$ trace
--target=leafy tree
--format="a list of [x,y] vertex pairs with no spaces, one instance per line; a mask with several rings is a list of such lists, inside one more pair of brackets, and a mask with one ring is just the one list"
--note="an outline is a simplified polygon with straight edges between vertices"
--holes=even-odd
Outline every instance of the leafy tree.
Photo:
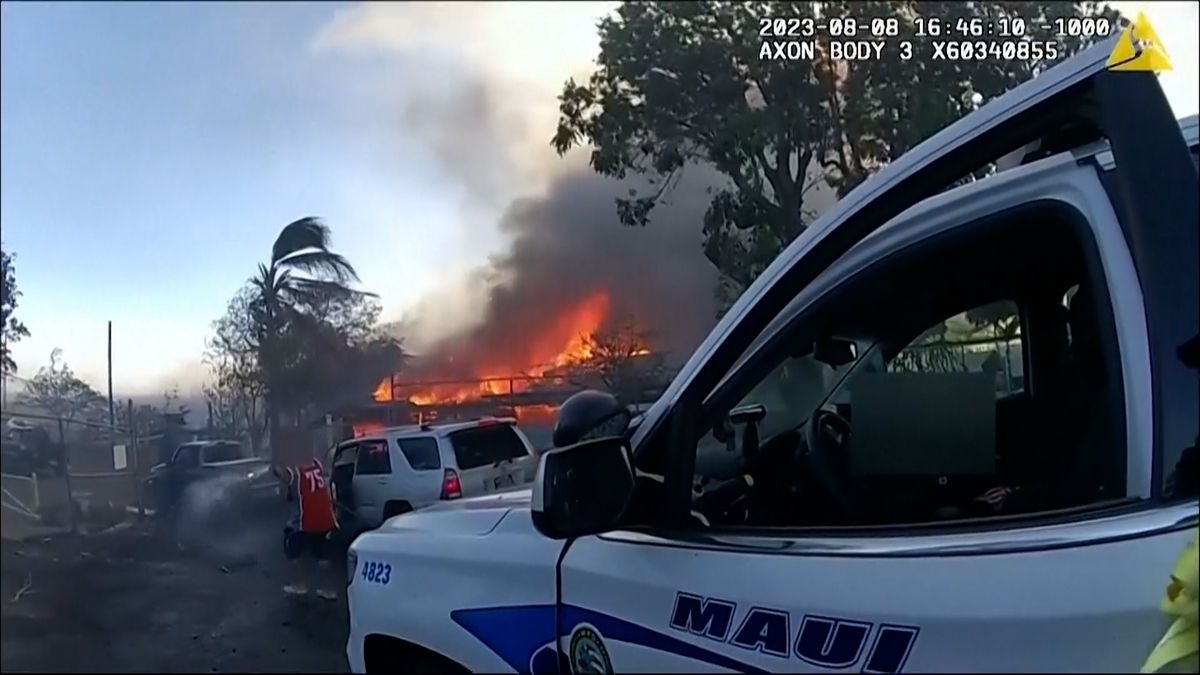
[[16,372],[16,365],[11,357],[10,345],[29,335],[29,331],[14,315],[21,293],[17,288],[14,263],[15,254],[10,254],[0,249],[0,263],[2,263],[2,286],[0,286],[0,370],[5,374]]
[[956,349],[955,341],[948,339],[948,328],[946,322],[939,322],[922,334],[897,354],[888,365],[889,371],[904,372],[935,372],[939,373],[966,372],[966,367],[961,352]]
[[282,388],[288,392],[282,403],[299,417],[309,408],[335,406],[348,399],[356,400],[375,387],[381,378],[402,368],[408,357],[402,346],[402,341],[389,336],[377,326],[380,307],[376,298],[357,293],[348,295],[318,296],[315,301],[303,303],[289,319],[281,338],[281,351],[286,356],[280,373]]
[[[812,218],[804,203],[812,187],[826,181],[844,194],[877,168],[971,109],[977,99],[997,95],[1048,65],[989,59],[976,62],[934,61],[924,54],[901,60],[897,44],[891,44],[880,59],[851,63],[829,59],[826,39],[820,39],[817,59],[789,61],[760,58],[759,19],[775,18],[812,19],[843,16],[895,18],[901,36],[912,36],[915,17],[1021,17],[1033,39],[1053,39],[1040,28],[1045,17],[1071,14],[1116,13],[1092,3],[1026,2],[625,2],[599,25],[600,47],[596,69],[584,85],[568,79],[560,96],[560,119],[552,143],[561,155],[580,143],[590,144],[592,169],[609,177],[645,176],[653,189],[617,199],[617,213],[622,224],[644,226],[688,164],[707,164],[723,174],[727,183],[714,189],[703,224],[705,256],[722,272],[719,300],[727,304],[766,267]],[[1069,41],[1065,53],[1080,48],[1083,40]],[[913,38],[915,48],[928,49],[928,40]]]
[[313,287],[291,296],[276,315],[268,354],[273,370],[269,374],[264,366],[263,340],[267,335],[261,288],[253,279],[231,299],[223,316],[213,323],[214,333],[208,341],[205,357],[213,377],[204,393],[216,430],[247,438],[257,452],[269,424],[265,409],[268,396],[274,390],[271,402],[278,417],[299,421],[308,410],[335,405],[343,399],[359,399],[374,388],[381,377],[399,369],[407,359],[400,340],[391,337],[379,328],[380,304],[371,294],[339,288]]
[[977,329],[986,328],[990,330],[990,337],[998,340],[1010,340],[1018,336],[1020,325],[1017,305],[1010,301],[998,301],[967,311],[965,317],[972,327]]
[[262,368],[269,433],[272,439],[279,439],[280,421],[279,417],[281,400],[288,395],[283,380],[283,374],[289,363],[283,340],[283,331],[289,321],[295,318],[302,304],[315,301],[317,295],[336,296],[354,294],[349,284],[358,281],[356,270],[344,257],[330,250],[330,229],[316,218],[307,217],[292,222],[283,228],[273,245],[269,263],[259,265],[258,274],[250,280],[256,292],[252,307],[257,328],[258,366]]
[[1114,34],[1121,23],[1120,13],[1101,2],[908,2],[842,2],[824,3],[826,13],[838,16],[896,18],[901,35],[914,35],[917,17],[944,17],[957,24],[960,18],[968,27],[973,19],[981,19],[995,26],[1012,26],[1022,21],[1031,39],[1062,43],[1057,59],[914,59],[886,58],[838,63],[837,77],[824,76],[832,122],[841,141],[825,159],[829,182],[843,195],[876,170],[984,102],[1001,94],[1099,39],[1076,36],[1059,37],[1043,29],[1060,16],[1103,16],[1110,21]]
[[52,352],[49,365],[40,369],[35,377],[28,381],[25,390],[17,397],[20,403],[43,410],[50,416],[57,417],[68,423],[76,419],[106,423],[108,411],[107,399],[85,382],[78,378],[63,360],[61,350],[56,348]]

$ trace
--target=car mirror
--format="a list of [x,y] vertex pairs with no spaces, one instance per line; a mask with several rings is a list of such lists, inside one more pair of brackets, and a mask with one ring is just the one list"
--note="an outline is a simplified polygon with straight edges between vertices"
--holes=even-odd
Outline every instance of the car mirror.
[[739,424],[758,423],[764,419],[767,411],[765,406],[758,404],[750,404],[735,408],[729,412],[728,417],[732,424]]
[[749,404],[734,408],[726,415],[721,418],[714,426],[712,430],[713,435],[718,441],[727,442],[733,437],[735,425],[747,425],[747,429],[764,419],[767,411],[764,405],[758,404]]
[[540,457],[532,495],[531,512],[534,525],[542,534],[553,539],[563,539],[602,533],[617,526],[633,498],[635,479],[631,452],[625,437],[615,436],[584,441],[570,446],[549,450]]
[[813,353],[814,358],[818,361],[834,368],[840,367],[852,363],[857,357],[857,346],[853,341],[839,338],[825,338],[815,342]]

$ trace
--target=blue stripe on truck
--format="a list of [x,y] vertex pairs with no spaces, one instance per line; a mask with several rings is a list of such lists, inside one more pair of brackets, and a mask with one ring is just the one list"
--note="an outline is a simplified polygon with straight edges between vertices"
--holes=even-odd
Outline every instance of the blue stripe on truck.
[[[450,618],[484,644],[515,670],[521,673],[555,672],[558,657],[553,653],[555,610],[554,604],[542,604],[453,610]],[[577,624],[586,623],[597,629],[605,640],[624,642],[747,673],[764,673],[768,671],[677,638],[611,615],[572,605],[563,605],[561,615],[563,628],[558,635],[569,635]],[[630,664],[613,663],[616,670],[630,670]],[[550,647],[550,654],[538,652],[544,647]]]

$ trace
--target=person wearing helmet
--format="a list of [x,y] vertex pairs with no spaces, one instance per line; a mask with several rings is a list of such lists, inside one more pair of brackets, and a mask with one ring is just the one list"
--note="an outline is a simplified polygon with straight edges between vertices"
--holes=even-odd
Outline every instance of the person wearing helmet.
[[[318,569],[323,569],[329,566],[330,538],[337,527],[332,496],[319,461],[314,458],[301,466],[287,469],[288,486],[287,499],[297,501],[298,508],[284,528],[284,547],[286,556],[291,562],[291,582],[283,587],[286,594],[307,595],[308,591],[307,581],[309,576],[313,576],[319,586],[321,575],[310,569],[314,560]],[[336,600],[336,592],[318,587],[315,592],[318,597],[328,600]]]

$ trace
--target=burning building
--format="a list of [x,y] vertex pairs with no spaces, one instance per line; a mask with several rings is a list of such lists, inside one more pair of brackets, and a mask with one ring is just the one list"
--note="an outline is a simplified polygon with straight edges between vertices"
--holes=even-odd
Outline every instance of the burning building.
[[[512,238],[511,249],[491,260],[485,277],[486,297],[473,328],[418,346],[418,355],[400,371],[382,379],[372,394],[364,391],[362,405],[347,414],[357,432],[376,426],[496,414],[513,415],[525,426],[551,426],[558,403],[583,387],[620,390],[624,399],[648,401],[656,396],[655,385],[664,385],[671,366],[685,358],[715,321],[715,270],[702,254],[700,225],[707,201],[704,182],[683,182],[674,190],[680,201],[657,212],[653,223],[645,228],[623,228],[616,220],[613,198],[626,193],[622,184],[598,178],[586,169],[559,175],[545,196],[516,200],[501,219],[500,230]],[[399,336],[418,334],[414,327],[438,322],[443,310],[433,298],[399,324]]]
[[[617,325],[611,312],[611,298],[605,290],[593,291],[557,314],[531,327],[517,340],[490,340],[482,333],[449,344],[406,371],[382,379],[372,397],[377,404],[388,404],[412,422],[466,418],[492,414],[515,416],[524,427],[552,428],[556,408],[564,399],[583,388],[613,389],[617,379],[650,370],[654,355],[641,333],[630,325]],[[635,399],[658,395],[652,385],[647,392],[629,388],[628,398]]]

